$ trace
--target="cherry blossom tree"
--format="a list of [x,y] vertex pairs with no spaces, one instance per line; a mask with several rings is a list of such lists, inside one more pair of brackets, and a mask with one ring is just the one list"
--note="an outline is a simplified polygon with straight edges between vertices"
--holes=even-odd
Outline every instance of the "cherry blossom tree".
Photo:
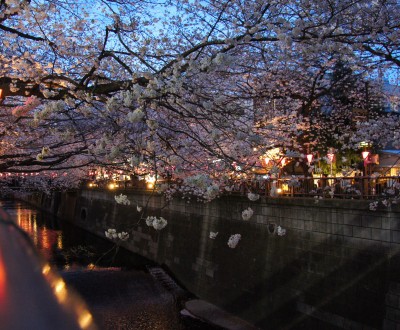
[[[342,0],[202,1],[173,0],[165,1],[104,0],[71,2],[62,0],[0,0],[0,51],[1,127],[0,172],[70,172],[97,164],[143,174],[170,175],[181,179],[208,200],[213,198],[237,176],[261,165],[259,157],[275,147],[282,148],[282,153],[293,152],[305,154],[305,144],[345,150],[358,147],[358,142],[366,140],[380,147],[391,141],[398,141],[399,122],[396,116],[375,112],[364,121],[357,122],[352,119],[352,110],[357,107],[370,111],[369,96],[382,94],[379,75],[396,77],[400,66],[399,49],[400,14],[397,1]],[[342,62],[347,69],[335,76]]]

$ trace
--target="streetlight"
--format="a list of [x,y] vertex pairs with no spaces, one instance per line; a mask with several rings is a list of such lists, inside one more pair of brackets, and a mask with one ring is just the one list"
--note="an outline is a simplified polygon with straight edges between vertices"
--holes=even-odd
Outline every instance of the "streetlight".
[[363,151],[362,154],[363,160],[366,161],[370,153],[369,151]]
[[313,159],[313,155],[311,154],[307,154],[306,157],[309,165],[311,165],[311,163]]
[[365,171],[364,175],[368,176],[368,160],[370,153],[370,152],[365,150],[365,151],[362,152],[362,156],[364,163],[363,161],[364,167],[364,173]]
[[332,167],[334,156],[334,155],[332,148],[328,154],[327,155],[328,160],[329,158],[330,164],[330,175],[332,178],[333,173],[332,175]]
[[115,183],[111,182],[110,184],[109,182],[108,189],[110,190],[114,190],[117,186]]

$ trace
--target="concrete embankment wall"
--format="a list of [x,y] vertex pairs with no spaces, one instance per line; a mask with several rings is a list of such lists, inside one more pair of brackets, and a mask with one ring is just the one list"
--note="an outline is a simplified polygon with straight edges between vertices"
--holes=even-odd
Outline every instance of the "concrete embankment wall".
[[[246,197],[230,196],[221,198],[207,204],[176,199],[167,204],[163,196],[129,192],[123,192],[133,204],[129,206],[118,205],[113,197],[120,193],[97,190],[82,190],[60,194],[49,201],[38,197],[36,203],[47,203],[60,217],[101,236],[109,228],[130,232],[131,237],[123,246],[160,264],[166,264],[181,282],[191,291],[203,299],[211,302],[263,328],[290,328],[305,322],[302,316],[309,315],[327,324],[350,329],[394,329],[400,326],[400,207],[370,211],[368,201],[356,200],[321,200],[317,203],[312,199],[265,198],[251,203]],[[145,206],[145,215],[163,216],[168,222],[168,226],[160,231],[148,227],[136,209],[136,205]],[[227,242],[230,235],[240,233],[242,237],[235,249],[228,248]],[[255,212],[249,221],[242,220],[240,213],[250,206]],[[276,229],[278,225],[287,230],[285,237],[277,235]],[[208,238],[210,231],[219,233],[215,239]]]

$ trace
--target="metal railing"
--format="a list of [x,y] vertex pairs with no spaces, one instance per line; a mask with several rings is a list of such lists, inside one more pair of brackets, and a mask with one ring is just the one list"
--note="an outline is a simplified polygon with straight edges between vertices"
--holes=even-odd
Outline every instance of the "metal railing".
[[[381,176],[377,177],[369,176],[341,177],[307,177],[293,176],[274,179],[273,178],[235,182],[230,185],[231,189],[229,194],[240,195],[244,195],[250,192],[257,193],[263,196],[282,197],[312,197],[352,199],[376,199],[386,195],[400,195],[400,176]],[[112,181],[113,185],[112,189],[116,191],[123,190],[148,191],[152,191],[154,187],[149,187],[144,180],[135,182],[127,181]],[[98,182],[86,181],[83,186],[95,189],[110,189],[109,185],[111,181],[102,181]],[[179,184],[172,180],[170,181],[162,181],[157,184]]]
[[248,191],[256,192],[261,195],[271,196],[292,197],[312,197],[354,199],[376,199],[385,195],[390,196],[399,195],[400,183],[400,177],[388,176],[373,177],[367,176],[358,176],[354,177],[323,177],[319,178],[307,177],[291,177],[248,182],[244,186],[234,190],[237,193],[244,193]]

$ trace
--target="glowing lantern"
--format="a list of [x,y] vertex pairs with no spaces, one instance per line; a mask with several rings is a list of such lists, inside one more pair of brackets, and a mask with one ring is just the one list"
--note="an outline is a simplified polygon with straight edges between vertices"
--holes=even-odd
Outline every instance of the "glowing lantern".
[[364,175],[368,176],[368,166],[369,162],[368,162],[370,154],[370,152],[368,151],[364,151],[363,150],[362,155],[364,162]]
[[334,153],[332,151],[327,154],[327,158],[329,159],[330,163],[330,175],[331,177],[333,172],[332,168],[332,165],[334,157]]
[[147,188],[149,189],[153,189],[155,184],[156,180],[155,176],[147,175],[149,176],[146,176],[145,180],[147,184]]
[[366,161],[370,153],[369,151],[363,151],[362,154],[363,160]]
[[313,159],[313,155],[311,154],[307,154],[306,157],[309,164],[311,164],[311,163]]

